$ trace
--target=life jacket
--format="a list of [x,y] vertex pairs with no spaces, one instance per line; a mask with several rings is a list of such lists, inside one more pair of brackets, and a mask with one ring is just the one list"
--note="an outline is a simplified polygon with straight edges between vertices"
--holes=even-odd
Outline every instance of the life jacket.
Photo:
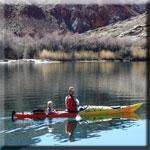
[[46,111],[48,113],[52,113],[54,111],[53,108],[48,107]]
[[72,112],[76,112],[77,110],[77,106],[75,101],[73,97],[74,96],[69,95],[67,96],[66,97],[65,102],[67,111]]

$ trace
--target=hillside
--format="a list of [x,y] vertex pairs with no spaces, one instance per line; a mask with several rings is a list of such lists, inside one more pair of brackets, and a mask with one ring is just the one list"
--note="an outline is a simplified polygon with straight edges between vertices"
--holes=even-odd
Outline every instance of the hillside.
[[96,28],[108,25],[118,21],[121,21],[133,17],[131,16],[136,16],[145,12],[145,6],[143,5],[6,5],[8,4],[0,6],[0,11],[4,10],[5,28],[11,31],[17,35],[20,36],[31,35],[29,36],[34,37],[36,35],[40,37],[41,36],[45,33],[49,33],[56,30],[60,30],[64,32],[68,31],[82,33],[86,31],[96,29]]
[[[146,32],[146,15],[144,12],[144,14],[133,17],[123,21],[119,21],[116,23],[111,24],[107,26],[88,31],[82,34],[81,35],[86,37],[92,40],[93,37],[97,38],[112,39],[116,38],[117,39],[123,39],[125,43],[126,42],[125,39],[131,41],[137,45],[141,43],[142,41],[146,40],[147,33]],[[141,41],[140,42],[140,43],[137,42]]]
[[[117,59],[123,57],[129,58],[134,49],[146,49],[146,22],[145,5],[52,5],[8,5],[0,5],[0,10],[1,14],[0,17],[1,21],[0,26],[1,30],[0,43],[1,49],[4,49],[4,58],[12,59],[29,58],[44,58],[56,60],[70,60],[74,59],[81,60],[88,59],[92,60],[107,59]],[[110,50],[109,57],[102,57],[101,52]],[[143,55],[142,53],[142,59],[145,58],[145,50]],[[116,55],[121,52],[118,56]]]

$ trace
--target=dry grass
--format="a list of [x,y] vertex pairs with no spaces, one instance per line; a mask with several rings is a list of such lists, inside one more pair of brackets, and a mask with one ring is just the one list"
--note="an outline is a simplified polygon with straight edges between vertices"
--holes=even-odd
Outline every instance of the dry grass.
[[[39,52],[39,58],[42,59],[47,59],[63,61],[72,60],[100,60],[98,59],[105,60],[112,60],[116,59],[115,52],[114,52],[107,50],[102,50],[101,52],[85,51],[86,50],[80,51],[65,52],[59,51],[49,51],[45,49],[44,50]],[[131,56],[134,59],[139,59],[137,60],[145,59],[146,57],[146,50],[138,48],[134,48],[132,51],[130,58]]]
[[78,52],[76,51],[74,55],[74,59],[77,60],[98,60],[98,52],[88,51],[82,51]]
[[44,49],[43,51],[39,53],[39,58],[41,59],[45,59],[60,60],[71,60],[72,58],[72,54],[71,53],[67,53],[59,51],[54,51],[56,52],[52,51],[48,51]]
[[100,59],[115,59],[115,53],[111,51],[106,50],[102,50],[99,55]]
[[139,48],[133,48],[131,55],[133,59],[146,59],[147,55],[146,54],[146,50]]
[[87,51],[83,51],[77,52],[77,51],[70,53],[58,51],[48,51],[44,49],[44,50],[39,53],[39,57],[40,59],[44,59],[59,60],[74,60],[72,59],[77,60],[98,60],[98,52]]

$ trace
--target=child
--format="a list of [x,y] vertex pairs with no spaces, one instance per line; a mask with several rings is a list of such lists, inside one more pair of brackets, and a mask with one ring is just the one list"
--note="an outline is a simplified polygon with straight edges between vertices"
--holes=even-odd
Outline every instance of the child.
[[47,104],[48,105],[47,112],[48,113],[56,112],[53,108],[53,102],[52,101],[48,101]]

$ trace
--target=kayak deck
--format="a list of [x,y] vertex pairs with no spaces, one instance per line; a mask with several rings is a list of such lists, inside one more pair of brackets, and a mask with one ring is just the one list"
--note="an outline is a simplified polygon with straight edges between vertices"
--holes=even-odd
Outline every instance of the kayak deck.
[[[114,114],[133,113],[131,112],[133,112],[143,105],[143,103],[139,103],[137,104],[125,106],[89,106],[84,110],[80,111],[79,114],[82,118],[82,116],[97,115]],[[18,118],[43,118],[50,117],[48,118],[65,117],[76,117],[78,113],[77,112],[73,113],[68,112],[64,111],[58,111],[56,112],[55,112],[48,114],[44,112],[36,112],[32,113],[34,112],[24,113],[25,112],[19,113],[14,113],[14,116]]]

